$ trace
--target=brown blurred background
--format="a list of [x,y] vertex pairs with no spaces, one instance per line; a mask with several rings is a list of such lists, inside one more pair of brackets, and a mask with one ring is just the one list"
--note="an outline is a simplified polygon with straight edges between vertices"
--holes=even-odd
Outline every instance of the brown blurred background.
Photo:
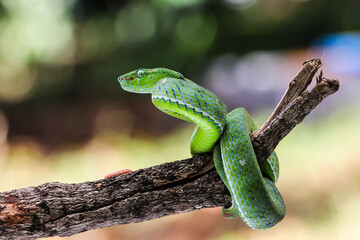
[[202,239],[219,240],[242,239],[360,239],[360,151],[359,144],[360,100],[360,1],[354,0],[175,0],[146,0],[130,1],[96,0],[0,0],[0,192],[55,181],[72,183],[98,179],[110,172],[124,168],[138,169],[169,161],[189,157],[189,139],[194,126],[163,114],[151,104],[150,96],[133,94],[123,91],[116,80],[119,75],[138,68],[166,67],[181,72],[187,77],[209,89],[221,97],[230,110],[240,106],[247,108],[259,126],[265,121],[283,94],[289,81],[296,75],[304,61],[314,58],[323,58],[324,77],[339,78],[341,85],[340,91],[328,98],[283,140],[277,148],[281,166],[279,188],[289,209],[284,220],[272,229],[264,231],[250,230],[240,219],[228,220],[222,218],[220,208],[202,210],[141,223],[96,230],[76,235],[66,239],[172,239]]

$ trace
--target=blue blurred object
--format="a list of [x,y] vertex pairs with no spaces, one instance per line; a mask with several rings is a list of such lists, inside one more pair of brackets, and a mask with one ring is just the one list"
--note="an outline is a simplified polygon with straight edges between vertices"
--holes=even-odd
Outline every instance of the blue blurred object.
[[342,33],[327,35],[315,41],[313,46],[316,50],[314,51],[323,51],[324,58],[328,66],[335,74],[340,75],[347,77],[360,79],[360,33],[353,32],[355,33]]

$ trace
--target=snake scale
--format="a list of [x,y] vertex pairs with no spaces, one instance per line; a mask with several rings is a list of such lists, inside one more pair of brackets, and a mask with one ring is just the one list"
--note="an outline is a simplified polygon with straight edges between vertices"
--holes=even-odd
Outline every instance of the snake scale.
[[123,89],[130,92],[151,94],[153,104],[162,111],[177,118],[197,124],[196,128],[190,140],[191,155],[213,151],[214,164],[219,175],[231,194],[232,202],[231,207],[222,209],[223,216],[227,218],[234,218],[240,216],[247,225],[254,229],[266,229],[272,227],[284,218],[286,210],[282,197],[275,185],[279,175],[279,161],[274,151],[263,165],[259,168],[250,138],[250,132],[257,130],[248,112],[243,108],[238,108],[227,114],[226,106],[217,96],[208,90],[185,78],[182,74],[175,71],[163,68],[156,68],[152,69],[139,69],[120,76],[118,79]]

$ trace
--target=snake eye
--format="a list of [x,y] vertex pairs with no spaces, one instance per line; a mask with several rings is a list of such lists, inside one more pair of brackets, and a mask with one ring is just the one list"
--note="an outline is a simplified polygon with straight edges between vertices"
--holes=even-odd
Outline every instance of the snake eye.
[[145,74],[144,70],[139,70],[137,73],[137,77],[141,78],[144,77]]
[[124,77],[122,76],[120,76],[119,79],[120,81],[124,81]]

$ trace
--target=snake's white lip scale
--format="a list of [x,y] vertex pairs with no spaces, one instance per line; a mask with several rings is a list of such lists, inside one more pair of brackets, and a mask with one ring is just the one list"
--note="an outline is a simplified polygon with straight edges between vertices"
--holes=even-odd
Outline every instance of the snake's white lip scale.
[[257,162],[250,138],[250,133],[256,129],[251,117],[244,108],[238,108],[227,114],[226,107],[218,97],[208,90],[187,79],[180,73],[164,68],[156,68],[152,69],[139,69],[119,77],[119,82],[124,90],[137,93],[151,93],[154,105],[163,112],[180,119],[193,122],[198,124],[190,141],[191,154],[196,154],[213,151],[214,164],[219,175],[231,194],[232,200],[232,207],[222,210],[224,218],[234,218],[240,216],[247,225],[254,229],[266,229],[272,227],[283,219],[286,211],[284,201],[275,185],[279,174],[279,162],[274,151],[260,168]]

